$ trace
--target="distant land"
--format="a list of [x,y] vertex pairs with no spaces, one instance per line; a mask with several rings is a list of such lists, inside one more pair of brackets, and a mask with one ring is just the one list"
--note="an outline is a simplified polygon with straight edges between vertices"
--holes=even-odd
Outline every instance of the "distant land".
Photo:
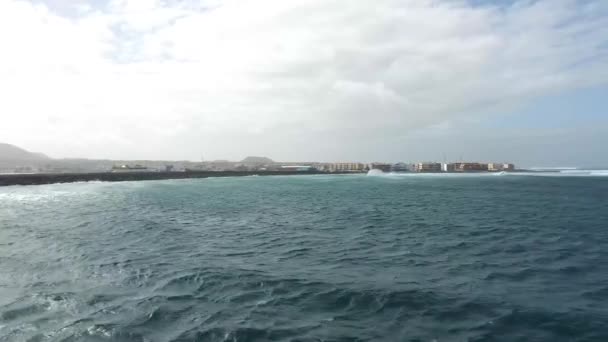
[[246,164],[271,164],[276,163],[271,159],[266,157],[250,156],[242,160],[241,163]]
[[249,156],[240,161],[218,160],[211,161],[141,160],[118,160],[75,158],[57,159],[51,158],[41,153],[31,152],[17,146],[5,143],[0,143],[0,174],[54,174],[77,173],[130,172],[192,172],[196,173],[207,172],[262,172],[266,173],[283,172],[297,172],[364,173],[374,169],[384,172],[411,172],[426,173],[459,172],[504,172],[516,171],[514,164],[503,161],[466,161],[446,162],[388,163],[384,162],[366,163],[354,161],[330,162],[303,161],[295,162],[276,161],[264,156]]
[[272,165],[276,166],[284,163],[278,163],[269,158],[261,156],[249,156],[238,162],[226,160],[218,160],[201,162],[182,160],[119,160],[76,158],[51,158],[41,153],[31,152],[14,145],[0,142],[0,174],[13,173],[53,173],[108,172],[114,170],[132,170],[135,165],[137,170],[158,171],[168,170],[181,171],[188,169],[194,169],[200,171],[248,170],[269,169],[265,166]]
[[[14,145],[0,142],[0,161],[48,161],[53,159],[42,153],[31,152]],[[276,162],[267,157],[257,156],[248,156],[238,163],[247,164],[272,164]],[[81,158],[66,158],[62,160],[70,160],[74,161],[81,160],[93,160],[95,159]],[[215,160],[216,163],[232,163],[228,160]]]
[[41,153],[30,152],[26,150],[16,146],[10,144],[4,143],[0,143],[0,160],[7,161],[36,161],[49,160],[49,157]]

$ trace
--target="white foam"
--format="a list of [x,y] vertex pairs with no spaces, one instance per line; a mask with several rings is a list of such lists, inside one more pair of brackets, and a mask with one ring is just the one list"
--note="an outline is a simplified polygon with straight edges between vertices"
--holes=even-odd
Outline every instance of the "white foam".
[[561,167],[531,167],[526,169],[537,171],[541,171],[545,170],[550,171],[569,170],[575,170],[579,169],[576,167],[565,166]]
[[572,169],[567,170],[560,170],[543,172],[543,171],[520,172],[506,173],[500,175],[513,176],[526,176],[549,177],[603,177],[608,176],[608,170],[594,170]]
[[559,173],[563,175],[576,176],[608,176],[608,170],[588,170],[579,169],[575,170],[561,170]]
[[384,176],[386,175],[382,170],[376,169],[372,169],[368,171],[367,176]]
[[474,177],[519,176],[557,177],[604,177],[608,176],[608,170],[597,170],[575,169],[566,169],[564,170],[539,171],[519,172],[494,172],[450,173],[418,173],[414,172],[398,173],[385,173],[379,170],[372,170],[366,175],[370,176],[392,178],[409,177]]

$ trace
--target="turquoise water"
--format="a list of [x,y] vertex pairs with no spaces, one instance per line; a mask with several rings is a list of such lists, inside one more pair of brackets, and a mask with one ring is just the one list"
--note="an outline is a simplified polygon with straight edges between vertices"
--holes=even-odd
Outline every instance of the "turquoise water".
[[542,176],[511,175],[319,176],[263,177],[111,183],[86,183],[0,188],[0,341],[469,341],[608,341],[608,177],[552,175]]

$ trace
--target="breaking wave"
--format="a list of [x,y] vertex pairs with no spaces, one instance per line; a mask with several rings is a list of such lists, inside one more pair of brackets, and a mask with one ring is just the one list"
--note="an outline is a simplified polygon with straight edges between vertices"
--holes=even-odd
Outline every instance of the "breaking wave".
[[519,172],[499,173],[499,175],[510,176],[529,176],[552,177],[601,177],[608,176],[608,170],[596,170],[574,169],[570,169],[566,170],[560,169],[562,170],[548,171],[541,171]]

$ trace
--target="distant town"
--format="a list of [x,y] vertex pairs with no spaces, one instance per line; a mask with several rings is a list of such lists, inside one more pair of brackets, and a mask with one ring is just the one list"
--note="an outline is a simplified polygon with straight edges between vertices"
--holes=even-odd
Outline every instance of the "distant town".
[[365,173],[371,170],[379,170],[383,172],[446,173],[479,172],[504,172],[515,171],[515,165],[507,162],[467,162],[461,161],[448,163],[444,162],[388,163],[378,162],[372,163],[350,162],[277,162],[265,157],[248,157],[240,161],[233,161],[221,160],[196,162],[190,161],[115,160],[71,159],[53,159],[39,153],[32,153],[9,144],[0,144],[0,173],[88,173],[111,172],[115,173],[134,172],[217,172],[235,171],[244,172],[300,172],[311,171],[327,173]]

